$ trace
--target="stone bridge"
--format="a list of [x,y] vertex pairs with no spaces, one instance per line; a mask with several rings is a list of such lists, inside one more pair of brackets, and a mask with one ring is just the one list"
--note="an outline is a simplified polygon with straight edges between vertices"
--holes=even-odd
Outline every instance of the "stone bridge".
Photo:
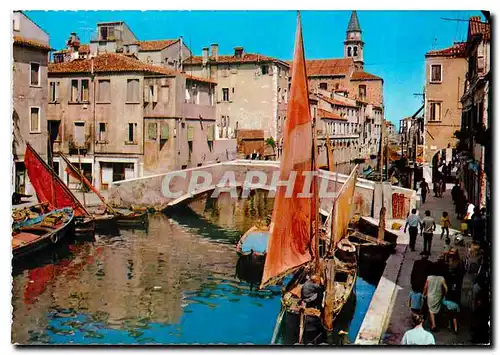
[[[272,184],[273,178],[277,179],[279,168],[279,162],[273,161],[235,160],[231,161],[161,174],[114,182],[110,188],[108,201],[113,205],[127,208],[131,206],[151,207],[159,211],[187,202],[202,194],[213,191],[234,193],[234,197],[242,197],[251,190],[256,188],[268,190],[271,198],[274,193],[276,184]],[[415,191],[385,184],[381,185],[365,179],[358,178],[354,197],[355,213],[359,213],[363,216],[372,216],[377,217],[381,204],[381,191],[384,190],[384,199],[387,210],[387,218],[405,218],[407,213],[415,204]],[[347,175],[320,170],[319,174],[320,182],[320,190],[329,193],[320,197],[320,208],[322,213],[328,215],[332,207],[336,193],[347,179]],[[259,180],[259,175],[261,184],[256,185]]]

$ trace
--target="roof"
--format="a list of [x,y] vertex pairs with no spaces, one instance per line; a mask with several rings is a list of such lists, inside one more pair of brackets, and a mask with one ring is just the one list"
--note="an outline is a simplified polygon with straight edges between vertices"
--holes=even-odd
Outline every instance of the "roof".
[[383,82],[383,79],[375,75],[371,74],[367,72],[361,71],[357,71],[353,73],[351,77],[351,80],[382,80]]
[[331,104],[334,105],[345,107],[357,107],[356,104],[347,103],[340,100],[335,99],[324,96],[325,95],[318,94],[319,97],[325,101],[326,101]]
[[[84,53],[86,54],[90,53],[90,45],[88,44],[81,44],[78,49],[79,54],[80,53]],[[54,54],[61,54],[68,53],[69,51],[69,49],[65,48],[58,51],[54,52]]]
[[325,109],[318,108],[317,110],[317,114],[318,114],[320,118],[334,119],[339,120],[347,120],[347,118],[344,118],[342,117],[338,114],[324,110]]
[[315,76],[324,76],[343,75],[347,75],[352,67],[354,69],[354,60],[351,58],[340,58],[336,59],[328,59],[306,60],[306,70],[308,77]]
[[484,40],[489,41],[491,37],[491,30],[490,25],[489,23],[481,22],[481,18],[478,16],[474,16],[470,18],[468,32],[469,30],[469,36],[471,36],[482,35]]
[[162,50],[179,41],[179,39],[167,39],[163,40],[159,40],[139,41],[138,43],[140,47],[140,51],[158,51]]
[[48,44],[38,41],[30,39],[20,36],[14,36],[13,39],[13,44],[21,46],[25,46],[44,50],[48,51],[52,51],[53,49]]
[[68,73],[90,73],[91,71],[93,60],[93,71],[97,73],[124,72],[140,72],[152,74],[175,75],[182,75],[188,79],[203,82],[216,84],[217,83],[209,79],[186,75],[182,73],[163,67],[154,65],[146,64],[138,60],[120,54],[112,53],[108,53],[99,55],[91,59],[77,59],[69,62],[57,63],[49,63],[49,74]]
[[349,32],[354,31],[361,32],[361,30],[358,17],[357,16],[357,12],[354,10],[351,15],[347,30]]
[[[208,57],[209,62],[216,63],[246,63],[265,62],[269,62],[278,63],[289,67],[288,63],[279,59],[271,57],[253,53],[243,53],[242,57],[237,57],[233,55],[219,55],[217,61],[213,55]],[[183,65],[197,64],[202,64],[203,60],[203,56],[191,56],[184,60]]]
[[465,57],[466,55],[466,43],[464,42],[457,42],[452,46],[444,49],[436,50],[432,50],[426,53],[425,57]]

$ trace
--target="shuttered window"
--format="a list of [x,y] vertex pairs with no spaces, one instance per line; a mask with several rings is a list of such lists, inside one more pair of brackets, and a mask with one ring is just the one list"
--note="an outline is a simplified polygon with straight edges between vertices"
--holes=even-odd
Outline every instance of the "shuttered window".
[[40,132],[40,108],[36,107],[31,107],[30,112],[30,132]]
[[77,102],[78,100],[78,80],[72,80],[71,83],[71,102]]
[[209,126],[208,130],[207,139],[210,143],[211,142],[214,140],[214,130],[215,126],[214,125],[210,125],[212,126]]
[[189,126],[188,124],[187,137],[188,142],[192,142],[194,139],[194,126],[193,128],[190,124]]
[[89,102],[89,80],[87,79],[81,81],[81,102]]
[[169,136],[169,127],[168,123],[162,123],[161,126],[161,134],[160,139],[163,140],[168,140]]
[[98,101],[103,102],[109,102],[110,100],[110,80],[99,80],[98,85]]
[[157,138],[157,123],[151,122],[149,123],[148,124],[148,139],[151,140],[156,140]]
[[40,86],[40,65],[37,63],[30,63],[30,85],[35,86]]
[[139,83],[139,79],[128,79],[127,82],[127,102],[138,102],[140,101],[139,94],[139,87],[140,89]]

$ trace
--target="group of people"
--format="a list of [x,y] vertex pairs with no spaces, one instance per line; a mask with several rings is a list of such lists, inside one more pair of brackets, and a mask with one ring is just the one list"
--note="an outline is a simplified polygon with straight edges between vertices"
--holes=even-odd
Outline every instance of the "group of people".
[[[425,211],[425,216],[421,219],[418,213],[417,209],[413,208],[411,214],[407,218],[404,230],[405,234],[408,229],[409,231],[409,246],[411,251],[415,251],[415,247],[419,226],[421,234],[423,237],[424,246],[421,255],[425,254],[430,256],[433,236],[436,229],[436,224],[434,218],[432,218],[430,210]],[[442,227],[441,238],[443,238],[445,231],[448,239],[449,239],[449,230],[451,223],[447,211],[443,212],[440,222]]]
[[461,187],[457,179],[451,191],[452,199],[455,206],[455,212],[458,220],[462,220],[467,217],[468,207],[471,204],[467,200],[467,195],[465,191]]
[[465,267],[456,249],[450,248],[441,255],[436,262],[431,262],[428,258],[428,254],[423,254],[420,260],[415,261],[411,275],[411,289],[408,303],[411,310],[415,328],[405,333],[401,344],[410,345],[428,345],[435,344],[434,336],[423,328],[423,324],[427,314],[429,317],[431,331],[435,332],[437,329],[437,319],[442,315],[448,318],[449,323],[449,327],[455,334],[458,333],[458,316],[460,312],[460,306],[463,280],[465,273]]
[[446,190],[446,183],[444,178],[440,176],[434,179],[433,186],[434,197],[442,198],[443,196],[443,194]]

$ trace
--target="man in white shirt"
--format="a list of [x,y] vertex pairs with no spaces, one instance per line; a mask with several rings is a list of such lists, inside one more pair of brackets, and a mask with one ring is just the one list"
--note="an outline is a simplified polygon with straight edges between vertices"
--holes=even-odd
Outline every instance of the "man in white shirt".
[[409,331],[405,332],[401,342],[402,345],[435,345],[435,338],[431,332],[427,331],[423,328],[423,317],[417,314],[413,314],[412,317],[415,327]]
[[415,246],[416,240],[418,233],[418,226],[421,222],[419,215],[418,217],[417,209],[412,209],[411,213],[408,217],[406,221],[404,232],[406,233],[407,227],[409,227],[409,233],[410,239],[409,244],[411,251],[415,251]]

